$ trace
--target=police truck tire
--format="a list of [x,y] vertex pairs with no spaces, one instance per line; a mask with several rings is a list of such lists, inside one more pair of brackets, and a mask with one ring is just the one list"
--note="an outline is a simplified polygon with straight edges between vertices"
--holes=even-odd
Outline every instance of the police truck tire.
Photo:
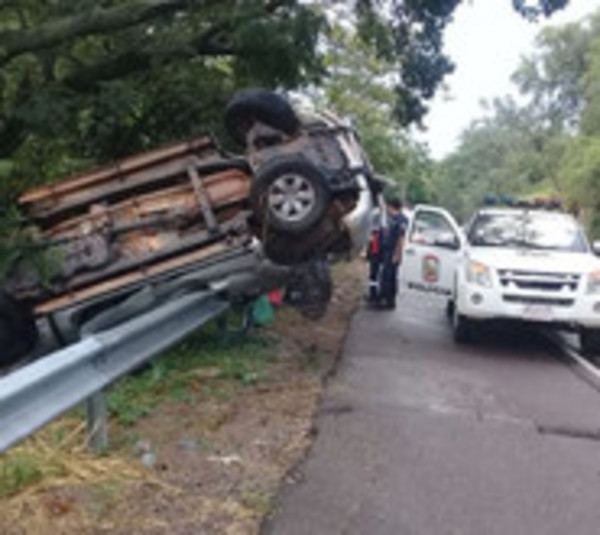
[[34,347],[38,339],[38,332],[33,315],[24,304],[17,301],[6,294],[0,292],[0,366],[8,366],[17,362],[29,353]]
[[458,344],[467,344],[472,341],[473,335],[473,321],[458,312],[455,305],[452,319],[453,335],[454,341]]
[[600,329],[593,329],[583,328],[580,332],[580,343],[582,354],[587,357],[596,358],[600,358]]
[[226,107],[224,117],[226,130],[237,143],[242,146],[246,146],[246,135],[256,121],[263,123],[290,136],[296,135],[300,127],[300,121],[288,101],[283,96],[271,91],[257,88],[244,90],[235,94]]
[[274,160],[268,163],[259,170],[252,185],[250,199],[253,212],[261,221],[263,226],[292,235],[300,235],[315,226],[325,215],[328,209],[330,194],[325,184],[326,180],[321,171],[309,161],[298,157],[287,157]]

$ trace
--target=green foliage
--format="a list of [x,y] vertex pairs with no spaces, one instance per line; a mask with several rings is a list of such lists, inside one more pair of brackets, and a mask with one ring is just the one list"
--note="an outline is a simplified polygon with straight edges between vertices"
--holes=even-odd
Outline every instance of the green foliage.
[[323,83],[321,96],[324,106],[332,109],[340,115],[351,119],[361,136],[361,142],[376,172],[390,179],[394,184],[395,193],[413,202],[424,202],[431,197],[429,178],[431,171],[431,164],[424,150],[416,144],[402,131],[393,118],[395,98],[394,88],[390,81],[399,67],[398,62],[383,55],[378,55],[378,50],[374,44],[363,41],[359,37],[339,26],[333,26],[330,32],[330,47],[325,57],[325,63],[331,74]]
[[475,123],[464,133],[458,150],[440,164],[435,182],[439,200],[462,218],[467,217],[479,205],[486,194],[507,195],[523,195],[547,185],[557,188],[557,168],[565,141],[562,136],[551,134],[524,110],[518,108],[514,102],[506,100],[495,103],[493,116]]
[[550,169],[556,169],[555,182],[557,188],[571,205],[577,208],[592,233],[598,236],[600,232],[600,113],[600,11],[583,24],[570,25],[544,32],[538,41],[539,53],[527,61],[527,75],[520,74],[521,88],[531,99],[527,109],[536,111],[535,119],[538,125],[546,128],[547,136],[551,141],[543,162],[547,174],[551,173]]
[[559,131],[569,130],[578,124],[582,110],[584,95],[584,76],[588,69],[590,41],[590,35],[598,31],[598,20],[589,28],[579,24],[569,24],[559,28],[550,28],[541,32],[536,40],[536,53],[523,60],[513,79],[521,92],[529,97],[528,114],[549,128]]
[[594,23],[595,33],[590,33],[590,45],[588,53],[588,68],[583,78],[585,105],[582,111],[581,126],[581,130],[584,135],[591,136],[600,136],[600,11],[594,19]]
[[568,189],[571,199],[582,212],[588,226],[594,237],[600,238],[600,137],[577,137],[571,143],[562,164],[562,172],[565,179],[565,185]]
[[525,98],[525,104],[519,104],[508,98],[496,101],[488,110],[490,116],[473,124],[464,134],[458,150],[440,165],[436,174],[436,190],[448,206],[462,217],[466,217],[487,193],[506,194],[528,196],[558,194],[573,208],[578,208],[589,228],[597,233],[600,208],[600,127],[600,12],[583,24],[572,24],[542,32],[538,38],[536,52],[524,60],[514,79]]

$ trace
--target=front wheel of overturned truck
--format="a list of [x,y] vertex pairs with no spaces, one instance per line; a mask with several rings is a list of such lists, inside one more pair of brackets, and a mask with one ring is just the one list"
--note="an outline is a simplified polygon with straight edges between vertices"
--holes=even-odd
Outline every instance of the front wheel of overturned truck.
[[36,345],[38,338],[38,333],[35,321],[33,315],[26,305],[18,301],[4,293],[0,293],[0,366],[8,366],[17,362],[27,355]]
[[228,104],[225,113],[225,125],[228,132],[239,145],[247,145],[248,141],[247,136],[256,123],[261,123],[280,133],[290,136],[296,135],[300,127],[300,122],[289,102],[281,95],[272,91],[258,88],[243,90],[234,95]]

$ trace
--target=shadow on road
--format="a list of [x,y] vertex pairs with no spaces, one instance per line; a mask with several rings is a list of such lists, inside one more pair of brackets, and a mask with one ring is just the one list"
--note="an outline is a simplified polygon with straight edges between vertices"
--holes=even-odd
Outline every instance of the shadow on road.
[[510,359],[544,361],[556,361],[556,346],[544,335],[542,327],[534,325],[523,325],[512,322],[495,322],[478,326],[469,345],[477,349],[477,355],[483,358],[488,357],[497,358],[500,354],[503,359]]

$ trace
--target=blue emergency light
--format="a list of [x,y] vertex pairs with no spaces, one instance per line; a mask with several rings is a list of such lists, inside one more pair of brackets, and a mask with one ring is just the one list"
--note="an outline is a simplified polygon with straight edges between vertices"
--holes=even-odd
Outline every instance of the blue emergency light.
[[539,197],[532,199],[515,199],[512,195],[502,194],[497,195],[493,194],[488,194],[484,196],[482,204],[485,206],[498,206],[545,210],[558,210],[562,209],[563,205],[562,201],[558,198],[554,196],[550,197]]

